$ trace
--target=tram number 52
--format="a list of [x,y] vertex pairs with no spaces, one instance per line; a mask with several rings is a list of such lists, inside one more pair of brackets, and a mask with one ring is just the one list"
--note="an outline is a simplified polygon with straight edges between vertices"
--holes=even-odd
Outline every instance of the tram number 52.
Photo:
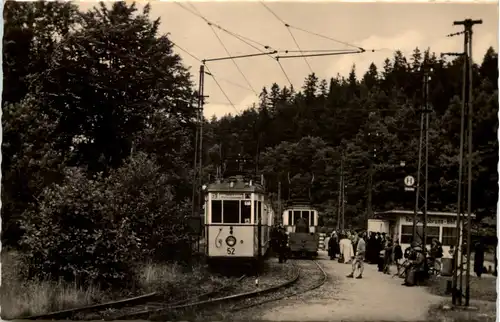
[[228,247],[227,250],[227,254],[230,255],[234,255],[235,249],[236,248]]

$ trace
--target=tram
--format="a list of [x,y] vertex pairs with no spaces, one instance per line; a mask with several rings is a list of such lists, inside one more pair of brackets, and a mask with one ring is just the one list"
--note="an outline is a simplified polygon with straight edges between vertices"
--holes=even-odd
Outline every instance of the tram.
[[205,210],[205,236],[206,240],[205,251],[207,260],[210,265],[223,262],[260,264],[267,256],[270,249],[270,240],[271,228],[274,223],[274,212],[264,186],[263,177],[261,177],[261,182],[256,182],[250,178],[240,175],[236,175],[226,178],[221,178],[206,187]]
[[282,215],[282,221],[288,235],[288,246],[293,257],[314,257],[318,256],[319,243],[318,224],[318,210],[311,205],[308,200],[292,200],[288,202]]

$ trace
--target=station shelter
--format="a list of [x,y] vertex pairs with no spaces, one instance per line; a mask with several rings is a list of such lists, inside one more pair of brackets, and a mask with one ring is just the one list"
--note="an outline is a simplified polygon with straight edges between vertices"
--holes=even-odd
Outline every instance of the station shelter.
[[[375,212],[375,219],[370,219],[368,223],[369,231],[375,231],[385,232],[391,236],[394,240],[398,240],[403,250],[410,246],[412,240],[413,228],[414,211],[404,210],[391,210],[382,212]],[[442,245],[443,251],[446,255],[451,245],[456,246],[457,226],[457,213],[449,212],[445,212],[427,211],[426,245],[427,249],[430,249],[432,241],[435,237]],[[416,239],[419,243],[423,232],[423,223],[421,222],[422,212],[419,212],[419,219],[417,223],[417,234]],[[461,217],[466,220],[467,215]],[[475,218],[475,215],[471,214],[471,218]],[[461,231],[463,226],[463,221],[461,224]],[[462,236],[460,242],[461,245]]]

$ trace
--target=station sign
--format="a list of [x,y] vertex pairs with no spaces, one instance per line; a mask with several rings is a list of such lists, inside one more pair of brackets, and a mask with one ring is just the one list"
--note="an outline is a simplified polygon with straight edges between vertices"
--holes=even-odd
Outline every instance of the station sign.
[[406,191],[414,191],[415,178],[412,176],[407,176],[404,178],[405,190]]
[[[429,218],[428,216],[427,220],[427,224],[448,225],[456,225],[456,218]],[[407,217],[404,217],[404,221],[407,223],[413,223],[413,217],[409,216],[405,216]],[[421,224],[423,223],[418,223]]]

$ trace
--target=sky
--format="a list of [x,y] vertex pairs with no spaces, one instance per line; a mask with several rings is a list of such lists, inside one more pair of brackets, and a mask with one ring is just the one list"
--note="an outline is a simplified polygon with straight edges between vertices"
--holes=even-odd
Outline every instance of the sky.
[[[229,2],[225,1],[203,2],[194,1],[177,3],[154,1],[151,5],[150,17],[154,19],[159,17],[161,21],[160,34],[169,33],[169,38],[176,44],[200,60],[238,55],[254,54],[264,49],[260,44],[279,50],[297,51],[299,46],[301,50],[356,50],[354,46],[365,48],[364,53],[317,57],[303,58],[280,59],[284,74],[276,60],[268,56],[206,62],[206,66],[213,76],[205,75],[204,94],[208,96],[204,109],[204,117],[234,115],[240,113],[258,101],[258,95],[265,85],[268,89],[274,82],[281,86],[289,85],[285,72],[296,90],[302,86],[307,75],[313,71],[321,79],[329,79],[337,75],[346,76],[355,63],[358,78],[362,76],[373,61],[381,71],[384,59],[393,57],[394,51],[400,50],[409,58],[416,47],[422,50],[429,48],[438,55],[443,52],[463,52],[463,35],[452,37],[446,35],[464,30],[462,26],[454,26],[452,21],[468,19],[482,19],[484,24],[473,26],[473,61],[481,61],[488,47],[492,46],[498,52],[498,6],[496,2],[468,3],[383,3],[337,2],[333,1],[305,2],[268,1],[264,2],[249,1]],[[181,56],[186,66],[190,66],[194,84],[198,85],[200,62],[178,48],[173,49]],[[193,12],[228,31],[250,39],[257,50],[226,32],[215,27],[211,28],[207,22]],[[96,2],[78,2],[81,9],[86,10],[96,5]],[[142,8],[146,2],[140,2],[137,7]]]

